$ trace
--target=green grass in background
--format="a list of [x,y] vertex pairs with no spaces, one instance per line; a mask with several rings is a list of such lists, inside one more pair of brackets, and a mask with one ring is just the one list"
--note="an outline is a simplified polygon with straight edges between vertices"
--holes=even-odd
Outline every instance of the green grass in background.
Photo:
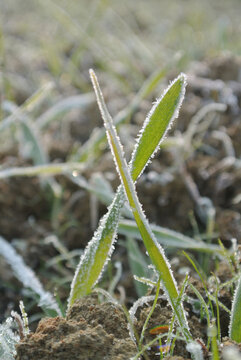
[[85,92],[90,88],[87,71],[91,67],[107,71],[112,79],[111,85],[112,90],[121,91],[127,94],[140,88],[145,78],[156,68],[167,64],[176,57],[179,57],[178,70],[185,70],[186,64],[191,60],[216,55],[222,51],[230,51],[237,54],[241,54],[240,37],[240,23],[239,19],[240,5],[240,0],[184,1],[150,0],[126,1],[106,1],[102,0],[88,1],[83,0],[79,1],[26,0],[22,1],[13,0],[8,2],[0,2],[0,16],[2,36],[1,49],[4,78],[4,94],[8,97],[14,97],[14,88],[21,89],[18,101],[31,93],[48,80],[55,80],[61,92],[70,94],[79,90]]

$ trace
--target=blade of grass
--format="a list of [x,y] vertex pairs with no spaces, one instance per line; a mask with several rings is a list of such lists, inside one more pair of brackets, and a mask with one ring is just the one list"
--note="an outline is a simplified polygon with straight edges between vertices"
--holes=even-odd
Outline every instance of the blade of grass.
[[188,254],[184,251],[183,252],[183,253],[185,256],[187,258],[194,268],[196,272],[199,276],[202,283],[205,291],[208,298],[208,301],[212,315],[213,319],[214,317],[214,311],[212,303],[210,298],[209,291],[208,291],[206,283],[201,273],[195,263]]
[[13,113],[4,119],[3,120],[0,125],[0,132],[1,132],[14,123],[16,119],[18,120],[22,120],[25,113],[31,112],[35,107],[40,105],[42,101],[46,98],[53,87],[53,82],[52,84],[51,82],[46,84],[39,89],[32,95],[19,107],[14,107],[13,109]]
[[240,276],[235,292],[233,301],[232,305],[230,323],[229,330],[229,334],[230,338],[240,344],[241,340],[241,276]]
[[[132,176],[136,179],[149,160],[149,156],[152,140],[159,145],[160,141],[160,132],[165,135],[170,125],[170,121],[174,111],[174,116],[177,116],[178,108],[178,100],[183,99],[186,79],[185,75],[181,74],[173,85],[176,88],[174,94],[177,92],[179,96],[174,103],[172,112],[169,107],[165,108],[167,115],[164,119],[168,121],[166,124],[161,121],[157,121],[158,117],[156,111],[160,105],[158,101],[147,118],[138,142],[134,151],[133,156],[131,161],[132,172],[131,173],[124,156],[122,146],[119,139],[112,119],[107,109],[96,77],[94,72],[90,69],[90,74],[100,110],[106,130],[108,140],[120,179],[123,186],[131,208],[143,240],[152,262],[160,274],[160,278],[166,294],[169,300],[181,328],[184,336],[189,343],[191,339],[191,335],[182,303],[178,304],[177,302],[179,294],[176,283],[170,268],[170,265],[165,255],[163,250],[157,241],[142,210],[141,205],[137,196]],[[151,118],[157,125],[158,136],[153,130]],[[166,105],[171,101],[170,97],[170,93],[166,92],[164,99],[168,102]],[[163,113],[160,118],[163,119]],[[135,161],[135,167],[132,166]]]
[[159,279],[157,283],[155,298],[152,305],[151,309],[147,317],[146,318],[145,322],[143,326],[139,342],[138,344],[139,350],[141,350],[143,341],[144,339],[145,332],[147,328],[148,324],[149,321],[155,309],[157,303],[160,290],[161,279]]
[[26,120],[25,121],[21,121],[21,126],[23,138],[20,142],[20,146],[22,147],[24,151],[26,150],[27,156],[30,157],[35,165],[42,165],[47,163],[48,162],[48,158],[47,154],[44,149],[43,145],[40,142],[40,137],[37,131],[36,127],[35,127]]
[[33,271],[24,263],[23,259],[15,250],[12,245],[5,240],[5,239],[0,236],[0,254],[5,258],[6,262],[10,265],[13,270],[15,275],[20,282],[25,286],[23,287],[29,288],[35,293],[39,296],[39,306],[46,310],[51,310],[53,316],[62,315],[58,305],[50,292],[45,291],[42,285],[38,279]]
[[208,336],[211,337],[211,341],[212,355],[212,360],[220,360],[218,347],[217,336],[217,330],[215,322],[215,320],[213,320],[211,325],[208,329]]
[[102,203],[106,205],[110,205],[115,195],[109,183],[103,181],[106,181],[100,177],[98,173],[95,173],[91,178],[91,182],[89,182],[83,177],[79,175],[77,176],[69,176],[70,180],[77,185],[95,195]]
[[[88,245],[84,253],[76,270],[74,278],[72,282],[70,294],[68,301],[68,308],[72,305],[76,299],[89,293],[101,275],[103,268],[113,252],[115,239],[121,210],[124,204],[125,200],[124,190],[121,184],[117,191],[116,195],[105,216],[101,220],[98,228]],[[180,91],[185,85],[179,78],[169,86],[165,93],[154,106],[156,111],[160,112],[165,111],[167,104],[165,100],[167,94],[172,93],[172,102],[170,96],[168,104],[173,110],[172,119],[163,119],[168,127],[169,122],[173,120],[176,114],[177,98],[179,99],[178,106],[180,106],[183,96],[180,97]],[[163,127],[159,134],[159,138],[151,142],[151,146],[148,146],[148,150],[143,148],[145,152],[149,151],[149,158],[156,150],[156,149],[164,135],[165,129]],[[139,156],[135,156],[135,159],[133,159],[130,166],[135,169],[135,173],[132,178],[134,182],[142,171],[142,167],[137,162],[141,153],[138,152]],[[149,115],[149,127],[151,123],[154,128],[158,125],[158,119],[154,115],[157,113],[153,110],[150,117]],[[175,86],[177,81],[179,85],[178,92]],[[139,140],[140,144],[142,144],[140,135]],[[138,144],[135,150],[138,151]]]
[[71,96],[67,98],[61,100],[45,112],[37,119],[36,123],[39,128],[43,128],[49,125],[50,121],[51,122],[61,115],[62,116],[67,112],[72,110],[75,109],[81,108],[82,109],[89,105],[93,103],[94,99],[94,97],[92,93],[87,93],[89,94],[83,94],[75,96]]
[[[151,224],[151,228],[158,241],[164,246],[176,248],[183,248],[206,252],[215,253],[213,252],[222,254],[222,251],[219,246],[204,243],[200,241],[198,242],[191,238],[175,231],[166,228]],[[135,222],[131,220],[120,220],[119,225],[118,231],[120,234],[136,238],[141,240],[141,236],[137,226]]]
[[84,170],[85,169],[85,165],[81,163],[49,163],[51,164],[46,164],[33,166],[23,167],[16,167],[0,170],[0,179],[9,178],[9,177],[18,176],[47,176],[56,175],[60,174],[73,172],[76,171],[80,172]]
[[[188,284],[189,286],[196,295],[199,300],[205,311],[207,322],[207,326],[209,327],[211,323],[210,322],[210,317],[208,308],[206,303],[199,291],[189,282]],[[210,341],[210,337],[208,335],[208,342],[207,347],[209,348]]]

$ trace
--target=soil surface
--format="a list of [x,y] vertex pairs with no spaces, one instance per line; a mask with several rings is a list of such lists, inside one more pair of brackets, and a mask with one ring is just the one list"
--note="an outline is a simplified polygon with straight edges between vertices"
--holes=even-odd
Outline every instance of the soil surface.
[[[71,358],[73,360],[90,360],[95,359],[120,360],[129,359],[137,354],[137,346],[133,337],[129,332],[126,316],[121,306],[111,302],[100,302],[98,293],[94,292],[92,294],[77,301],[75,303],[67,314],[66,318],[59,317],[53,318],[46,318],[41,320],[35,332],[28,335],[16,346],[17,353],[16,360],[29,360],[33,359],[40,360],[66,360]],[[212,356],[205,346],[207,339],[207,325],[206,321],[200,321],[200,312],[194,310],[195,294],[189,289],[184,304],[192,335],[203,348],[204,359],[208,359]],[[172,311],[170,306],[163,293],[159,298],[156,306],[150,318],[144,339],[144,344],[147,344],[155,338],[156,334],[151,334],[150,330],[159,324],[170,324],[172,316]],[[136,333],[140,337],[142,329],[147,317],[150,313],[153,302],[147,297],[136,310],[132,317],[132,320]],[[238,345],[226,337],[228,330],[228,323],[223,317],[226,313],[221,311],[221,332],[223,336],[223,340],[220,346],[220,354],[228,347],[234,347],[238,349]],[[184,341],[176,340],[176,344],[173,356],[168,356],[165,358],[171,360],[192,359],[189,353],[186,349],[186,345]],[[160,359],[160,353],[158,350],[158,340],[149,347],[145,354],[151,359]],[[231,293],[227,291],[219,294],[219,300],[230,309],[231,303]],[[205,297],[205,290],[201,282],[191,277],[190,281],[203,295],[206,302],[209,300]],[[227,271],[227,267],[223,266],[223,271]],[[241,343],[239,346],[241,351]]]
[[112,359],[123,360],[135,355],[137,350],[134,342],[130,339],[127,327],[127,320],[121,307],[112,303],[105,303],[99,304],[97,294],[93,294],[77,301],[73,306],[65,319],[60,317],[54,318],[49,318],[41,320],[35,333],[31,334],[17,346],[17,360],[29,360],[33,359],[46,360],[52,359],[54,360],[77,359],[81,360],[94,359],[100,360],[104,359],[108,360]]

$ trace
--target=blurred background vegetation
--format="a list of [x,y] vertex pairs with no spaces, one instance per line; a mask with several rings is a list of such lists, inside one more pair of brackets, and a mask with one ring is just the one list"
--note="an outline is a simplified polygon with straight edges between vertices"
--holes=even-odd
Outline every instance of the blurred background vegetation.
[[0,48],[2,81],[1,86],[2,98],[12,99],[19,104],[41,85],[49,80],[54,80],[59,92],[65,94],[88,91],[91,87],[87,71],[91,67],[108,73],[108,78],[111,82],[112,93],[116,91],[125,96],[138,90],[147,76],[157,68],[164,68],[172,63],[176,70],[185,70],[190,60],[197,60],[215,56],[221,52],[241,53],[240,36],[241,31],[240,16],[240,0],[204,0],[200,1],[196,0],[135,0],[108,0],[79,1],[67,0],[25,0],[21,1],[11,0],[0,2],[1,38]]

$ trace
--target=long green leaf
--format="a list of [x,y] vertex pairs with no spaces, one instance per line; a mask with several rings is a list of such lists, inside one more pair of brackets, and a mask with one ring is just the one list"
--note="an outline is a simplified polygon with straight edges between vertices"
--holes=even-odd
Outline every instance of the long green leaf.
[[[96,95],[97,100],[106,130],[108,140],[120,179],[125,191],[126,196],[128,200],[146,248],[153,264],[159,272],[161,281],[167,296],[184,335],[187,341],[191,342],[191,336],[189,329],[182,302],[178,302],[179,295],[176,283],[170,268],[170,264],[165,256],[164,251],[158,243],[143,212],[136,192],[134,183],[132,179],[130,170],[125,159],[123,150],[112,119],[108,111],[96,77],[93,71],[90,71],[91,78]],[[133,159],[137,162],[136,166],[133,170],[135,178],[139,172],[145,165],[150,156],[146,157],[145,151],[150,145],[146,142],[149,136],[149,142],[152,142],[151,134],[155,143],[160,143],[160,136],[154,136],[153,128],[148,124],[152,121],[156,124],[157,117],[153,115],[158,107],[159,103],[157,103],[153,111],[146,121],[139,141],[137,144],[137,149],[134,153]],[[174,84],[180,83],[181,85],[173,90],[175,94],[183,98],[185,83],[185,75],[181,74]],[[169,121],[173,118],[169,116],[170,111],[165,102],[165,111],[169,120],[165,127],[158,127],[165,135]],[[139,154],[138,149],[140,148],[146,160],[143,165],[142,159]],[[176,113],[176,109],[178,102],[176,101],[173,108],[173,112]],[[166,103],[170,106],[169,102]]]
[[[113,252],[114,247],[113,247],[116,235],[121,209],[124,203],[124,190],[122,186],[117,189],[117,193],[105,216],[101,220],[98,228],[93,237],[86,248],[78,266],[71,286],[71,290],[68,302],[69,307],[73,304],[76,299],[89,293],[99,278],[103,268]],[[178,105],[180,106],[183,96],[173,87],[180,78],[177,78],[168,88],[165,93],[165,96],[162,96],[154,107],[160,113],[164,112],[166,108],[165,98],[168,94],[172,93],[173,104],[169,103],[173,111],[172,117],[169,121],[173,120],[177,114],[176,108],[177,104],[177,99],[179,99]],[[150,142],[150,145],[147,150],[143,148],[143,152],[148,152],[148,158],[152,156],[164,135],[166,130],[163,127],[159,134],[159,139],[155,138],[155,141]],[[133,174],[132,179],[135,181],[143,169],[137,162],[141,153],[138,152],[139,155],[134,157],[134,152],[132,157],[132,161],[130,165],[135,170]],[[155,115],[155,111],[151,111],[153,116],[149,116],[150,122],[153,128],[159,127],[158,124],[158,120]],[[142,135],[140,135],[138,143],[142,145]],[[183,92],[185,87],[185,82],[183,78]],[[135,149],[135,154],[138,150],[138,145],[137,145]],[[161,105],[163,102],[163,108]]]

